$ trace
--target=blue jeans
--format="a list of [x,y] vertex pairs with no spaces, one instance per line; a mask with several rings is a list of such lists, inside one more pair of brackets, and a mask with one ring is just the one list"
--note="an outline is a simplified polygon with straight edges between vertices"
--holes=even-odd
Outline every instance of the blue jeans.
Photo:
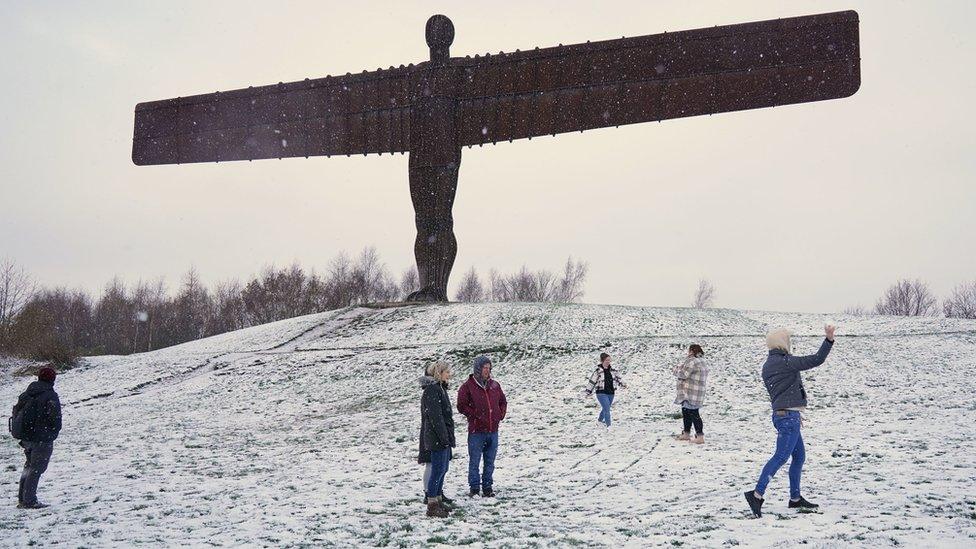
[[755,489],[758,494],[763,495],[769,482],[779,469],[792,457],[789,473],[790,495],[791,499],[798,499],[800,495],[800,484],[802,469],[805,458],[805,450],[801,432],[801,422],[800,411],[787,411],[785,415],[772,414],[772,421],[778,433],[775,453],[766,464],[761,473]]
[[601,407],[601,411],[597,420],[603,423],[609,428],[611,424],[611,414],[610,409],[614,398],[614,394],[597,393],[596,397]]
[[[498,447],[498,432],[468,433],[468,442],[469,464],[468,479],[469,487],[473,490],[478,490],[480,486],[489,489],[493,486],[493,477],[494,465]],[[483,474],[478,474],[483,459]]]
[[443,483],[449,466],[450,448],[446,448],[441,450],[431,450],[431,471],[429,479],[426,486],[426,496],[431,497],[441,496],[443,490]]

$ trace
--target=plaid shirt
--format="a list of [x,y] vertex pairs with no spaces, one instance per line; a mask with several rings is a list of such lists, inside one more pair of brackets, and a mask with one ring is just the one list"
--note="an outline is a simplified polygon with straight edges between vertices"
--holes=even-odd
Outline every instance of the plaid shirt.
[[673,373],[677,379],[676,387],[677,393],[675,404],[682,404],[686,399],[692,406],[700,406],[704,405],[706,382],[708,371],[707,364],[703,358],[689,357],[673,368]]
[[[595,391],[602,391],[605,387],[604,368],[599,364],[588,380],[588,386],[585,392],[587,396],[591,394]],[[612,367],[611,366],[610,371],[615,387],[618,386],[623,388],[627,388],[627,386],[619,375],[619,371]]]

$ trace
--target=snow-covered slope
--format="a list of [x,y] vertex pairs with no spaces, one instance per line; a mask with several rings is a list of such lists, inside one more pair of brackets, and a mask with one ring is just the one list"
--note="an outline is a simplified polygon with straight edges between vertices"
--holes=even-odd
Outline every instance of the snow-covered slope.
[[[975,546],[976,534],[976,322],[966,321],[580,305],[453,304],[380,309],[356,308],[288,320],[141,355],[93,359],[58,379],[66,421],[39,495],[54,507],[37,513],[13,508],[22,453],[8,436],[1,446],[0,542],[5,546],[60,543],[85,547],[149,545],[406,546],[443,543],[491,546],[648,545],[847,545]],[[509,416],[502,426],[494,500],[458,498],[461,509],[448,520],[425,519],[416,456],[420,393],[416,382],[424,363],[443,356],[466,376],[471,357],[488,353],[509,399]],[[839,324],[838,342],[826,365],[804,376],[811,404],[804,430],[807,452],[804,495],[824,506],[823,514],[788,513],[785,469],[772,481],[764,519],[748,518],[740,493],[751,486],[776,440],[758,370],[765,354],[763,334],[773,324],[794,328],[798,352],[814,352],[827,320]],[[712,370],[704,417],[708,443],[701,447],[670,440],[678,425],[670,369],[692,341],[704,345]],[[615,402],[613,431],[597,428],[595,403],[580,397],[582,381],[603,349],[612,354],[630,386]],[[459,448],[447,478],[445,493],[460,496],[466,490],[463,418],[457,416]],[[0,403],[12,403],[27,380],[0,383]]]

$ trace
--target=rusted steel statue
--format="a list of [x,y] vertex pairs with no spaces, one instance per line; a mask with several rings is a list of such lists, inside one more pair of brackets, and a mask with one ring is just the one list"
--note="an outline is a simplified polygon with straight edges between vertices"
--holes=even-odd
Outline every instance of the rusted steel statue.
[[407,300],[446,301],[448,280],[457,251],[452,214],[462,147],[613,126],[846,97],[855,93],[860,84],[857,12],[849,11],[505,53],[450,58],[455,27],[445,15],[434,15],[425,26],[430,61],[395,68],[143,103],[136,106],[132,160],[138,165],[187,163],[356,154],[409,153],[409,180],[417,227],[415,253],[421,286]]

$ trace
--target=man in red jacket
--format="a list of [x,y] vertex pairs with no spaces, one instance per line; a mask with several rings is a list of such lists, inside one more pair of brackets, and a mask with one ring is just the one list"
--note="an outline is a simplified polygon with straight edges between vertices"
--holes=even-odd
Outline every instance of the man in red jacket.
[[[507,401],[499,383],[491,377],[491,360],[484,356],[477,356],[473,363],[473,372],[459,390],[457,398],[457,409],[468,419],[469,485],[470,489],[469,496],[479,495],[479,487],[484,497],[493,497],[493,479],[494,463],[498,447],[498,429],[500,421],[506,416]],[[483,474],[479,471],[482,459],[484,463]]]

